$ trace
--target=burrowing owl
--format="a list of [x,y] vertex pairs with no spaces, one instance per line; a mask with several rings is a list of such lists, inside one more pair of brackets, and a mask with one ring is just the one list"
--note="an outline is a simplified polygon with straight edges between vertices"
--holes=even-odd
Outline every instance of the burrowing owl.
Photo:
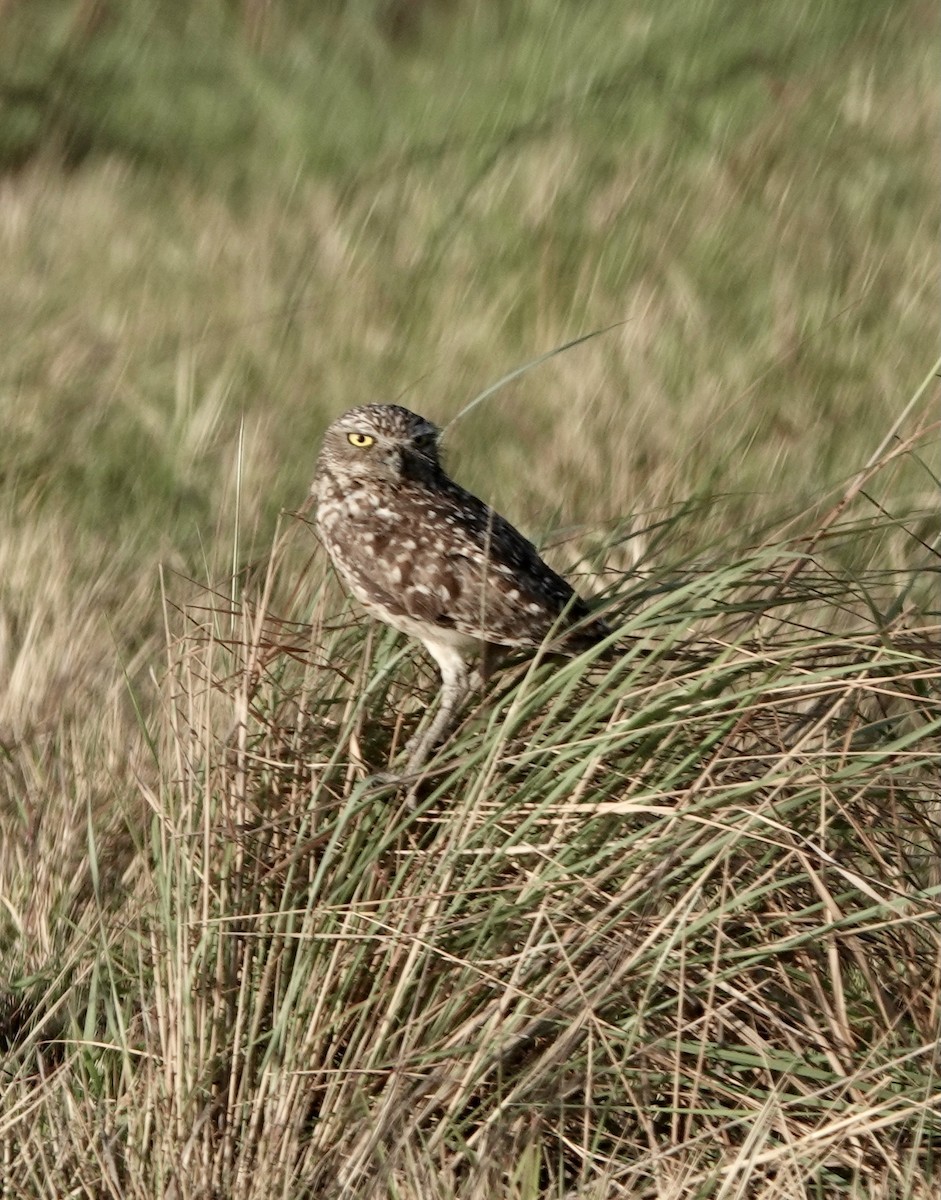
[[344,583],[372,615],[421,642],[438,665],[442,679],[441,708],[425,732],[409,742],[406,774],[418,771],[439,739],[446,733],[472,683],[468,659],[479,650],[484,678],[495,648],[550,646],[552,650],[575,654],[597,643],[611,632],[603,621],[591,617],[585,602],[539,556],[534,547],[497,512],[449,478],[439,460],[439,429],[426,419],[398,405],[369,404],[350,409],[331,424],[325,434],[311,491],[317,502],[317,524],[322,541]]

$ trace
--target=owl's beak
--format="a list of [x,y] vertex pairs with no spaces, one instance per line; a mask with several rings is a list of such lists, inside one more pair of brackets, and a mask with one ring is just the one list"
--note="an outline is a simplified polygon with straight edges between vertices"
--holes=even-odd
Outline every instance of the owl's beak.
[[392,478],[399,478],[403,472],[402,451],[396,447],[381,448],[381,452],[376,457],[377,462],[386,473]]

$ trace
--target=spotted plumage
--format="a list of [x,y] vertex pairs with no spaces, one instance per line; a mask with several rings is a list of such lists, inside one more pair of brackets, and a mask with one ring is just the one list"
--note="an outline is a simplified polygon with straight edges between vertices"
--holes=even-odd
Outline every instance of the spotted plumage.
[[479,649],[487,665],[494,647],[537,647],[547,643],[551,649],[574,654],[595,644],[610,632],[566,582],[541,559],[533,545],[500,515],[448,477],[439,461],[439,430],[424,418],[400,406],[372,404],[350,409],[331,424],[325,433],[312,491],[317,503],[317,524],[323,542],[343,582],[372,615],[422,642],[441,668],[443,686],[441,709],[428,730],[411,745],[407,771],[416,771],[448,727],[470,684],[468,658]]

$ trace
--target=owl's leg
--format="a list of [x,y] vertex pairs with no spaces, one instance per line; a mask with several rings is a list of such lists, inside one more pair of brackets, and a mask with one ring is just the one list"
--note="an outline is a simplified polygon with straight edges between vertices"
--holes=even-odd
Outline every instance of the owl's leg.
[[447,733],[455,721],[460,706],[470,690],[470,679],[467,664],[461,652],[453,645],[425,640],[424,645],[439,667],[442,679],[442,686],[439,709],[429,726],[424,732],[410,739],[406,747],[407,759],[406,774],[413,774],[421,770],[435,746]]

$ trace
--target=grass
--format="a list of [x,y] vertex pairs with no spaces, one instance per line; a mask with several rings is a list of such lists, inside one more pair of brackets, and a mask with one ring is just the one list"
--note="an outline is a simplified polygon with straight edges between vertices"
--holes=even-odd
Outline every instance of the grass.
[[[366,777],[400,741],[431,681],[411,677],[395,639],[337,619],[339,597],[315,569],[297,579],[297,525],[238,601],[210,592],[167,614],[169,664],[132,773],[136,802],[96,826],[56,806],[56,841],[82,840],[81,874],[43,880],[45,904],[71,913],[50,967],[11,981],[20,1007],[7,1015],[5,1154],[20,1188],[126,1195],[589,1196],[930,1195],[937,1184],[938,747],[937,632],[919,626],[909,572],[874,569],[848,579],[820,538],[777,537],[717,565],[692,558],[654,576],[613,575],[605,601],[623,612],[614,662],[519,663],[471,711],[412,800],[379,790]],[[899,533],[856,497],[817,531],[879,547]],[[23,927],[40,919],[34,895],[14,912]],[[867,472],[870,489],[889,463]]]
[[[729,4],[444,6],[336,6],[309,17],[287,6],[159,5],[11,5],[0,60],[0,502],[0,1196],[574,1197],[927,1200],[939,1190],[938,477],[935,415],[937,90],[921,3],[870,12],[848,2],[751,17]],[[438,686],[430,663],[347,606],[297,509],[326,419],[354,401],[398,398],[446,424],[496,379],[583,332],[617,326],[517,376],[448,429],[454,473],[544,542],[548,556],[615,618],[616,657],[512,661],[473,705],[410,799],[369,783],[404,743]]]

